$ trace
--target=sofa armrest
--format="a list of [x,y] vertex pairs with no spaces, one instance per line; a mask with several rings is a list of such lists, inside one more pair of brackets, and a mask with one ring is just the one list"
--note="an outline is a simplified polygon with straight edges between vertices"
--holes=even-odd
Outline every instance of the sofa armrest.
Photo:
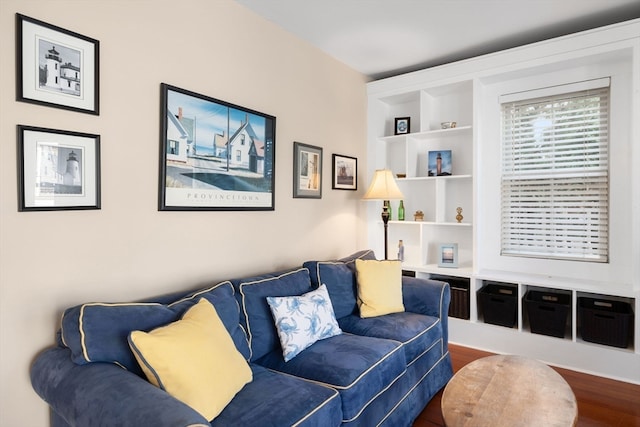
[[450,301],[450,288],[448,283],[436,280],[415,278],[402,276],[403,302],[406,311],[427,315],[439,318],[442,324],[444,349],[446,351],[448,340],[448,313]]
[[147,425],[173,427],[183,427],[210,426],[206,419],[190,407],[136,375],[121,368],[114,364],[102,363],[92,363],[85,365],[77,365],[72,362],[69,348],[55,347],[46,350],[37,357],[31,368],[31,381],[35,390],[53,409],[62,418],[71,426],[136,426]]

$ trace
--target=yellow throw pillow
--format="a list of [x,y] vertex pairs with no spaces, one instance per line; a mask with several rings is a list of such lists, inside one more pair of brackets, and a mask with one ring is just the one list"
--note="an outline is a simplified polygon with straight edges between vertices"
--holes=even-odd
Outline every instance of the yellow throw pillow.
[[358,297],[358,303],[361,318],[373,317],[391,313],[401,312],[405,311],[402,298],[402,273],[400,261],[385,261],[356,259],[355,262],[357,279]]
[[211,303],[203,298],[185,313],[182,319],[147,333],[142,331],[132,331],[129,336],[129,344],[137,360],[149,381],[191,407],[210,421],[217,416],[243,387],[252,380],[252,372],[243,356],[236,348],[229,334]]

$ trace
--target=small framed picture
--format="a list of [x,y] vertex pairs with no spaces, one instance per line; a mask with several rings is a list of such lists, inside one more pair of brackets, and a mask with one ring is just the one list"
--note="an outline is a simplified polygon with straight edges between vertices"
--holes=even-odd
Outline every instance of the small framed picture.
[[18,177],[19,211],[77,210],[100,209],[100,136],[91,134],[18,125]]
[[399,118],[395,118],[395,122],[394,133],[396,135],[401,135],[410,133],[410,117],[401,117]]
[[450,268],[454,268],[458,267],[458,247],[457,243],[449,243],[445,244],[439,244],[438,261],[438,267]]
[[97,115],[99,115],[99,41],[53,25],[16,13],[17,25],[17,101],[32,103]]
[[448,176],[452,175],[452,157],[451,150],[441,150],[437,151],[428,151],[428,176]]
[[297,142],[294,142],[294,162],[293,169],[294,173],[293,182],[293,198],[322,198],[322,148]]
[[332,179],[332,188],[342,190],[357,190],[357,158],[337,154],[333,154]]

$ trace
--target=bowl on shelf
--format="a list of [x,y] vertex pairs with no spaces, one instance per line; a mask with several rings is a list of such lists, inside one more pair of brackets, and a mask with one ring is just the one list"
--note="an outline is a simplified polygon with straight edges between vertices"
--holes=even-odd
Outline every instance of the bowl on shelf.
[[441,128],[443,129],[447,129],[454,128],[457,126],[457,122],[453,121],[448,121],[450,122],[441,122]]
[[398,178],[406,178],[406,174],[404,173],[397,173],[396,176]]

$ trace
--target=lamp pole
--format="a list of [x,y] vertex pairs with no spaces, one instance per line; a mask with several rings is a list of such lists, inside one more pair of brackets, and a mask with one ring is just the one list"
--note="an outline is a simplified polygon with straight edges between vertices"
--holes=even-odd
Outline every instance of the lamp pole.
[[381,215],[384,227],[384,259],[387,260],[388,258],[388,223],[390,214],[389,209],[389,201],[383,201],[383,209]]

